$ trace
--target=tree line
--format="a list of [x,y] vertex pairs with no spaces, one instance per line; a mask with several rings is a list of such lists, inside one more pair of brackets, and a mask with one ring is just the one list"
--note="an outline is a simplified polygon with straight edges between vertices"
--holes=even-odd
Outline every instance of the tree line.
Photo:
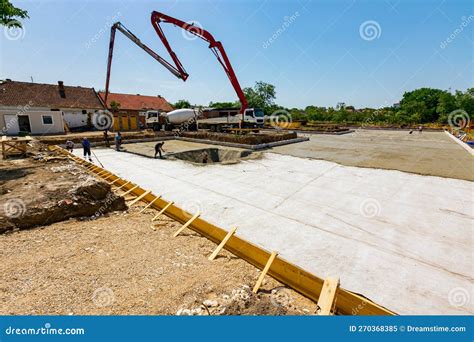
[[[451,113],[461,110],[466,122],[474,115],[474,88],[470,88],[465,91],[457,90],[453,93],[445,90],[430,88],[421,88],[406,92],[398,104],[381,108],[365,108],[357,109],[352,106],[328,107],[309,105],[304,108],[286,108],[275,103],[276,93],[274,85],[259,81],[253,87],[243,88],[249,107],[262,108],[267,116],[275,112],[284,110],[290,113],[293,121],[312,121],[319,122],[352,123],[381,125],[385,124],[396,125],[426,124],[430,123],[444,125],[449,123]],[[240,108],[240,102],[210,102],[208,107],[219,108]],[[175,108],[188,108],[192,105],[187,100],[181,100],[174,104]]]

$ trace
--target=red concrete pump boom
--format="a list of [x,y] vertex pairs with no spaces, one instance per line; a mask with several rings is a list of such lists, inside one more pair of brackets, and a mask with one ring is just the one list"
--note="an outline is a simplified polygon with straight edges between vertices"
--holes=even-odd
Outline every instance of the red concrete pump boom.
[[178,69],[182,68],[181,62],[171,48],[160,26],[160,22],[173,24],[204,40],[209,43],[209,47],[216,57],[226,73],[241,103],[241,108],[240,113],[243,114],[247,108],[248,104],[234,71],[221,42],[215,40],[213,36],[208,31],[193,24],[187,23],[159,12],[153,11],[151,15],[151,22],[156,32],[162,41]]
[[107,67],[106,82],[105,96],[104,100],[106,104],[109,91],[109,85],[111,70],[116,29],[124,34],[128,38],[145,51],[156,60],[159,62],[174,75],[178,78],[185,80],[189,76],[182,68],[178,69],[176,68],[164,59],[143,43],[129,30],[125,26],[119,22],[117,22],[112,25],[109,46],[109,50]]
[[166,23],[170,23],[179,27],[204,40],[209,43],[209,47],[216,57],[226,73],[241,103],[240,113],[243,114],[247,108],[248,104],[237,78],[221,42],[215,40],[213,36],[207,31],[191,23],[187,23],[159,12],[154,11],[151,15],[151,23],[159,37],[163,43],[173,61],[174,65],[165,60],[144,44],[131,32],[118,22],[112,26],[111,31],[106,81],[105,98],[105,103],[107,103],[107,98],[109,91],[109,83],[113,51],[116,29],[120,31],[159,62],[172,73],[177,77],[185,81],[189,76],[182,65],[179,59],[171,47],[160,26],[161,22]]

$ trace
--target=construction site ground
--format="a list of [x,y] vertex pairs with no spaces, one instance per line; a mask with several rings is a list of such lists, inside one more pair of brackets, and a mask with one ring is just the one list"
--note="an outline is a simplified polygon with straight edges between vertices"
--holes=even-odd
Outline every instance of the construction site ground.
[[[166,140],[163,146],[166,155],[188,151],[203,149],[214,148],[219,148],[219,145],[208,144],[178,140]],[[138,153],[150,157],[154,157],[155,153],[155,147],[157,140],[152,142],[148,142],[127,144],[123,144],[122,148],[126,151],[134,153]],[[228,150],[243,151],[243,149],[231,147],[220,147]]]
[[[140,214],[141,204],[126,211],[115,211],[93,219],[89,216],[74,218],[64,221],[0,234],[0,257],[3,261],[0,270],[0,314],[6,315],[17,314],[171,314],[191,315],[262,314],[282,315],[287,314],[313,314],[317,308],[314,303],[266,276],[261,293],[254,295],[250,292],[259,274],[259,270],[223,250],[213,262],[206,259],[217,245],[189,230],[176,238],[171,237],[180,224],[164,217],[151,224],[151,218],[157,213],[152,209]],[[4,186],[9,188],[9,192],[0,196],[15,193],[45,198],[43,189],[53,188],[58,189],[58,178],[76,170],[68,163],[63,163],[61,173],[54,173],[52,169],[61,167],[61,162],[52,164],[35,162],[36,180],[41,188],[33,191],[25,180],[25,175],[17,174],[1,181]],[[62,200],[68,197],[66,190],[57,191],[55,199]],[[14,163],[31,164],[28,160],[1,161],[2,165]],[[17,177],[24,180],[13,184],[10,179]],[[25,212],[31,210],[25,198]]]
[[[323,278],[330,276],[340,277],[343,288],[359,293],[400,314],[466,314],[474,312],[472,305],[457,307],[449,304],[449,295],[454,288],[472,289],[472,182],[457,179],[428,176],[394,170],[348,166],[329,161],[312,159],[317,155],[297,147],[300,143],[292,146],[301,156],[284,155],[278,147],[256,160],[246,160],[234,165],[209,165],[204,167],[177,160],[155,160],[110,149],[96,149],[97,155],[106,168],[122,177],[173,201],[189,212],[200,210],[204,219],[226,229],[237,225],[239,236],[268,250],[277,250],[282,257]],[[423,133],[403,139],[408,132],[374,132],[379,138],[365,142],[369,154],[381,142],[378,153],[392,153],[394,158],[400,158],[400,168],[415,167],[420,160],[433,158],[433,172],[426,163],[427,173],[436,173],[437,165],[452,169],[453,158],[444,158],[443,145],[464,163],[464,168],[471,168],[472,162],[468,153],[451,140],[444,140],[444,133]],[[352,163],[361,164],[360,157],[364,152],[364,142],[370,134],[357,132],[352,146],[357,146],[358,139],[360,151],[355,153]],[[384,135],[401,137],[404,151],[387,142]],[[333,145],[342,153],[351,146],[350,142]],[[428,147],[440,140],[437,150],[429,147],[430,154],[423,153],[423,143]],[[315,136],[311,143],[317,146],[317,139],[327,136]],[[333,139],[347,138],[338,135]],[[396,167],[396,160],[389,165]]]
[[272,152],[282,154],[305,158],[321,159],[335,162],[343,165],[373,168],[389,169],[421,174],[474,181],[474,164],[471,156],[464,149],[454,142],[443,132],[425,132],[419,133],[415,131],[411,134],[406,130],[368,130],[358,129],[354,133],[338,135],[307,134],[309,141],[272,148]]

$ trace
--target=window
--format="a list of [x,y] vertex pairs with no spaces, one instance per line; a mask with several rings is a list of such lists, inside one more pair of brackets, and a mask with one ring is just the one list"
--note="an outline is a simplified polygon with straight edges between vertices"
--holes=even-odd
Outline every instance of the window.
[[49,115],[43,115],[42,118],[43,124],[46,125],[52,125],[53,123],[53,117]]

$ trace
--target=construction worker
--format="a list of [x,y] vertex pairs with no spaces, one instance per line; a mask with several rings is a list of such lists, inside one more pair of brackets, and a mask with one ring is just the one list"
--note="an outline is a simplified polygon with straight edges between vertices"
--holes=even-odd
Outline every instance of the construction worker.
[[74,146],[74,142],[70,140],[67,140],[66,143],[66,147],[67,151],[71,152],[72,154]]
[[91,153],[91,149],[90,142],[87,137],[84,137],[82,140],[83,152],[84,154],[84,158],[85,160],[87,155],[90,161],[92,162]]
[[110,144],[108,135],[108,131],[106,128],[103,132],[104,139],[106,147],[110,147]]
[[208,163],[208,154],[205,150],[202,155],[203,159],[202,163],[206,163],[204,164]]
[[119,130],[115,136],[115,143],[116,151],[120,151],[121,146],[122,142],[122,137],[120,132]]
[[164,153],[163,144],[164,146],[164,142],[158,142],[155,146],[155,153],[154,158],[156,159],[157,154],[159,154],[161,160],[162,158],[163,160],[162,153],[163,151]]

